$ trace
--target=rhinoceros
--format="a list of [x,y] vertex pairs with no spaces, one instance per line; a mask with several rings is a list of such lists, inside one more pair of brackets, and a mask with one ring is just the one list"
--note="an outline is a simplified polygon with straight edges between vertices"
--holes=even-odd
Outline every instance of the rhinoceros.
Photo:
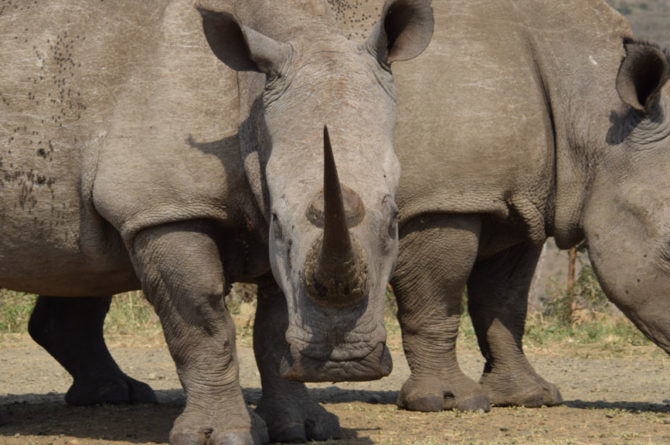
[[[397,200],[400,211],[400,254],[391,282],[397,298],[405,352],[412,373],[400,391],[399,405],[412,410],[433,411],[448,408],[488,410],[490,405],[552,405],[562,401],[559,390],[536,373],[523,354],[522,343],[529,285],[544,240],[551,235],[563,249],[584,241],[600,282],[608,297],[655,343],[670,353],[670,313],[666,310],[670,285],[670,202],[668,198],[670,162],[670,98],[668,53],[651,44],[636,42],[626,21],[602,0],[452,0],[434,2],[436,32],[428,49],[406,70],[400,67],[394,71],[398,93],[398,120],[394,143],[403,170]],[[455,347],[461,312],[461,296],[467,284],[468,308],[486,364],[479,384],[466,377],[458,366]],[[353,15],[362,16],[365,7],[341,10],[341,22],[347,24]]]
[[232,8],[227,3],[155,0],[142,2],[73,0],[53,2],[19,1],[0,5],[0,286],[40,294],[28,330],[75,378],[66,400],[75,404],[154,401],[150,387],[125,375],[114,362],[102,339],[102,325],[112,294],[141,287],[158,314],[186,396],[186,405],[170,432],[171,444],[261,443],[269,439],[264,421],[247,413],[239,384],[233,324],[223,299],[232,281],[261,283],[255,347],[264,393],[258,408],[274,440],[322,439],[339,435],[338,420],[309,398],[302,381],[380,378],[392,370],[383,327],[383,296],[398,247],[395,195],[401,169],[391,143],[395,119],[395,92],[390,64],[418,56],[432,36],[432,11],[429,0],[388,0],[377,23],[362,45],[348,40],[338,31],[326,0],[243,0]]
[[[485,1],[455,0],[435,3],[436,33],[428,50],[413,65],[414,72],[395,70],[399,104],[395,143],[403,171],[397,200],[401,215],[399,261],[391,281],[398,300],[404,346],[411,372],[399,395],[399,404],[409,409],[427,411],[451,408],[488,410],[489,404],[539,406],[562,402],[558,388],[538,375],[523,354],[522,344],[529,286],[544,240],[552,235],[561,249],[585,241],[593,266],[606,295],[643,333],[670,354],[670,313],[666,309],[670,287],[670,180],[670,122],[669,55],[652,44],[635,41],[627,22],[602,0],[569,0]],[[469,311],[485,362],[479,385],[462,374],[456,359],[455,346],[460,317],[461,295],[467,283]]]

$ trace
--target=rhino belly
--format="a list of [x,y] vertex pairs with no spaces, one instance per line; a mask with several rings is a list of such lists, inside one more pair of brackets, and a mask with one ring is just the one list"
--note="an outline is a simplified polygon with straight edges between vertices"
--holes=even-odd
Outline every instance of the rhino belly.
[[73,178],[60,176],[51,186],[39,184],[40,179],[34,180],[24,174],[2,182],[2,193],[0,197],[0,287],[43,294],[65,296],[107,295],[139,287],[119,234],[85,205],[75,186],[76,182]]

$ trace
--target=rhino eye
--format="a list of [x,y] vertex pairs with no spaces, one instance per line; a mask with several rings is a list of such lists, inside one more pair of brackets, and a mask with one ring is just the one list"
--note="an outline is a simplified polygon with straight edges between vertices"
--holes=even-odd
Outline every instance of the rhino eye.
[[271,217],[271,230],[273,231],[273,235],[275,239],[279,240],[283,240],[283,234],[280,222],[275,212],[272,212]]
[[397,238],[398,230],[399,212],[396,210],[394,210],[391,216],[390,222],[389,225],[388,233],[391,238]]
[[399,217],[399,211],[397,206],[391,196],[387,195],[384,199],[383,204],[387,207],[388,217],[388,236],[394,239],[397,237],[397,233]]

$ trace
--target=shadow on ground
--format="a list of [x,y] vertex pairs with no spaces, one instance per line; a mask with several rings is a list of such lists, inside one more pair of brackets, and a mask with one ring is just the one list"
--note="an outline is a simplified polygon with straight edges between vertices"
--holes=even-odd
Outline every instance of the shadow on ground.
[[[85,407],[68,406],[64,402],[64,394],[60,393],[11,395],[0,397],[0,408],[5,424],[0,425],[0,443],[3,437],[28,436],[67,436],[142,444],[149,442],[166,443],[172,424],[183,408],[185,399],[182,390],[161,390],[155,392],[160,403],[153,405],[149,404],[127,405],[100,405]],[[319,401],[326,404],[356,402],[390,404],[394,404],[398,392],[390,391],[374,391],[346,390],[334,387],[314,388],[309,391]],[[349,429],[343,428],[342,435],[357,444],[366,445],[373,443],[366,435],[375,429]],[[245,399],[252,409],[261,398],[261,388],[244,388]]]
[[[309,392],[318,402],[329,404],[358,402],[376,404],[395,405],[398,395],[398,391],[380,391],[370,390],[348,389],[341,388],[333,386],[322,388],[310,388]],[[247,403],[255,405],[260,399],[262,391],[258,388],[244,388],[243,393]]]
[[2,437],[23,436],[70,436],[82,439],[100,439],[112,441],[124,441],[132,443],[167,442],[170,429],[173,422],[182,409],[182,404],[132,405],[104,405],[85,407],[74,407],[65,405],[64,402],[45,402],[43,403],[15,403],[1,406],[7,424],[0,426],[0,443]]
[[570,408],[585,409],[612,409],[624,411],[636,414],[645,412],[650,413],[670,413],[670,405],[666,404],[639,402],[634,402],[618,401],[612,402],[599,400],[597,401],[584,401],[578,399],[574,400],[566,401],[562,404]]
[[[31,441],[41,444],[40,435],[46,438],[67,436],[82,439],[91,439],[129,444],[141,444],[149,442],[166,443],[173,422],[184,407],[184,395],[180,389],[155,391],[160,404],[152,405],[106,405],[87,407],[73,407],[65,405],[63,393],[9,395],[0,398],[0,408],[7,423],[0,426],[0,444],[3,437],[10,438],[29,436]],[[342,414],[341,404],[357,403],[387,405],[394,405],[397,397],[397,391],[380,391],[348,389],[330,386],[319,388],[311,388],[310,393],[320,402],[326,404],[326,409]],[[618,401],[586,401],[575,399],[564,402],[566,408],[606,412],[604,417],[610,417],[607,412],[618,410],[633,414],[644,413],[670,414],[670,404]],[[374,443],[371,438],[379,435],[380,426],[371,424],[369,428],[359,424],[342,430],[346,444],[367,445]],[[261,398],[261,388],[243,388],[245,399],[252,409]],[[485,415],[481,420],[494,419],[493,414]],[[405,417],[403,413],[397,412],[401,419]],[[411,414],[419,420],[424,417]],[[541,411],[529,410],[529,414]]]

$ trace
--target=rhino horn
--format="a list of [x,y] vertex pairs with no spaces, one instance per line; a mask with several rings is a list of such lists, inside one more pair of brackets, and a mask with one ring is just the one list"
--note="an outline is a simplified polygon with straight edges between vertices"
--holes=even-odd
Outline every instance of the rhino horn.
[[324,127],[324,177],[323,200],[323,236],[317,241],[308,255],[304,278],[308,294],[315,301],[326,306],[343,307],[358,304],[367,294],[367,268],[364,253],[349,231],[342,190],[335,163],[327,127]]
[[324,224],[323,243],[321,253],[322,261],[335,263],[353,259],[354,254],[351,239],[347,225],[343,197],[327,127],[324,128]]

